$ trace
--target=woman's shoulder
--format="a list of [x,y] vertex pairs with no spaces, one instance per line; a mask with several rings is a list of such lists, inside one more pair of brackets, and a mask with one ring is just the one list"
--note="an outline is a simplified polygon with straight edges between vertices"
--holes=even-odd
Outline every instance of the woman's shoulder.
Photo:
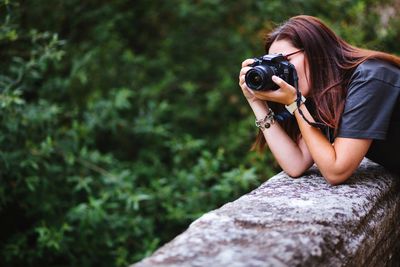
[[400,87],[400,68],[389,62],[383,60],[377,59],[369,59],[359,65],[355,70],[352,76],[351,80],[365,81],[372,80],[376,80],[391,84],[396,87]]

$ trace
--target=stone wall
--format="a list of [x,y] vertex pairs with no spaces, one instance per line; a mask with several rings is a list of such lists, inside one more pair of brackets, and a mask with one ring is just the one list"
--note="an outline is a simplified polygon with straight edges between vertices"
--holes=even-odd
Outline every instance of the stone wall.
[[273,177],[256,189],[238,199],[204,215],[192,223],[187,230],[159,249],[154,254],[130,267],[167,266],[227,266],[231,267],[250,266],[400,266],[400,178],[391,175],[378,165],[368,160],[364,159],[360,167],[345,184],[336,186],[329,185],[314,166],[303,177],[295,179],[289,177],[283,172]]

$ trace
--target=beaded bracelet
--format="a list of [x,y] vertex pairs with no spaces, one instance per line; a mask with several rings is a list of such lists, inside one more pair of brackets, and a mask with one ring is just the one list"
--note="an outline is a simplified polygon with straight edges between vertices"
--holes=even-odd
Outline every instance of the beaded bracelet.
[[273,111],[269,108],[269,110],[267,114],[264,119],[259,120],[255,120],[255,125],[262,130],[270,128],[271,125],[275,123],[275,115]]

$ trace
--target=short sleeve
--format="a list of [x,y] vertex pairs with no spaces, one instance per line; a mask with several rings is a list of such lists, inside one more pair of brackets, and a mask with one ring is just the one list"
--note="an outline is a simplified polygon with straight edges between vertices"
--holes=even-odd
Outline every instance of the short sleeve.
[[359,67],[353,75],[352,80],[348,88],[345,104],[338,133],[338,137],[375,139],[385,140],[391,118],[392,112],[396,104],[399,93],[399,88],[390,83],[387,79],[381,79],[386,75],[379,72],[385,72],[385,69],[379,68],[365,68]]

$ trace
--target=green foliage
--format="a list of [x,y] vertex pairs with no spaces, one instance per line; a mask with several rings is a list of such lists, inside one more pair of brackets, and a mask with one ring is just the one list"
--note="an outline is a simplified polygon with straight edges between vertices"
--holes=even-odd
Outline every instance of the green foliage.
[[320,1],[221,1],[215,0],[193,1],[131,1],[127,0],[105,1],[9,1],[1,0],[0,5],[0,122],[0,213],[2,220],[0,231],[0,266],[126,266],[144,257],[185,229],[189,223],[204,213],[238,197],[254,188],[279,170],[268,152],[261,155],[248,151],[256,132],[253,125],[254,119],[237,85],[237,77],[242,59],[262,54],[262,39],[264,32],[288,17],[301,13],[320,16],[350,42],[357,45],[399,53],[398,16],[389,16],[387,21],[381,21],[380,11],[390,12],[390,1],[341,0],[324,3]]

